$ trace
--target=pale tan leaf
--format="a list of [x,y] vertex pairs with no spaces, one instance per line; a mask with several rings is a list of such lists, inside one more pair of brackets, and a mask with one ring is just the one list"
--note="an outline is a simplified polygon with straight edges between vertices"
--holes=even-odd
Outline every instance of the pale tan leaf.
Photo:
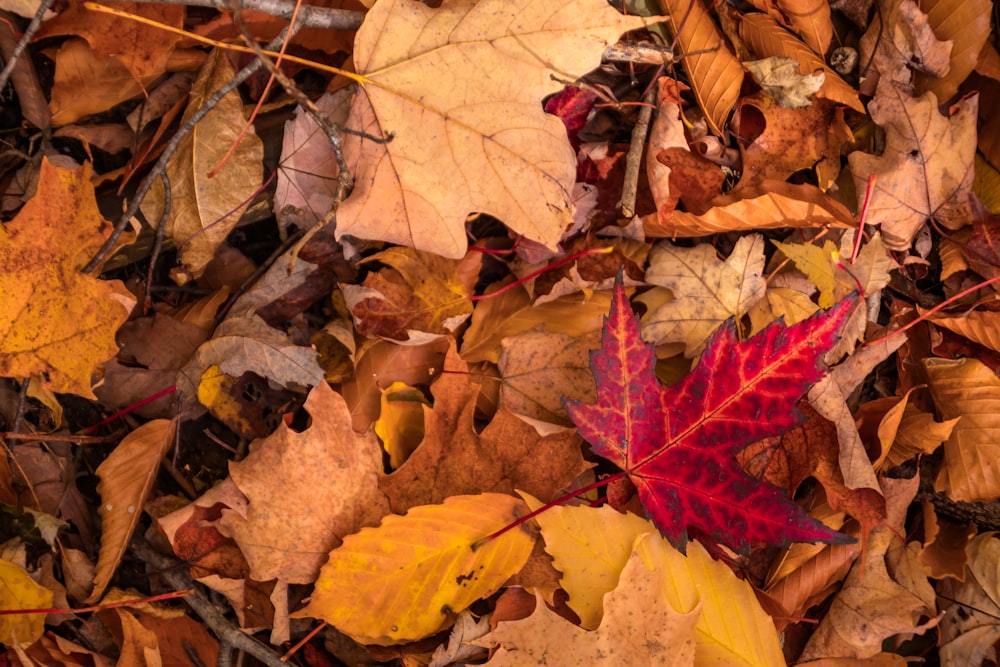
[[923,360],[937,411],[943,419],[960,418],[944,446],[944,464],[935,482],[935,489],[948,495],[952,500],[970,502],[994,499],[1000,495],[1000,380],[992,370],[977,360],[969,358],[957,360],[931,358]]
[[[173,278],[181,283],[200,276],[222,242],[236,225],[262,181],[263,145],[251,125],[245,136],[239,137],[246,125],[239,91],[232,91],[221,100],[182,142],[168,163],[167,169],[171,190],[171,209],[166,232],[179,249],[183,269],[174,269]],[[215,50],[206,62],[192,88],[182,122],[186,121],[201,108],[218,87],[232,78],[235,72],[227,56],[220,50]],[[142,206],[143,215],[155,225],[161,218],[164,206],[162,179],[157,179]],[[232,154],[227,154],[238,137],[239,142]]]
[[720,136],[725,136],[726,121],[738,97],[744,75],[743,68],[738,59],[733,55],[704,5],[696,0],[658,0],[663,13],[670,16],[674,34],[680,26],[678,40],[680,51],[684,56],[682,62],[696,97],[713,132]]
[[763,237],[756,234],[741,238],[726,261],[719,260],[712,244],[702,244],[693,248],[676,247],[668,242],[661,242],[652,250],[646,278],[648,282],[670,289],[676,297],[643,317],[642,332],[645,339],[654,343],[681,342],[685,343],[685,356],[691,358],[700,353],[709,337],[720,324],[731,317],[739,318],[766,294],[766,282],[762,276],[764,266]]
[[491,214],[514,231],[553,249],[572,218],[572,191],[577,164],[561,120],[542,111],[541,98],[599,65],[602,52],[625,31],[646,25],[646,19],[622,16],[601,0],[492,1],[448,0],[435,10],[413,0],[382,0],[373,6],[357,35],[353,62],[365,81],[353,104],[347,128],[381,138],[393,134],[393,140],[381,145],[353,134],[344,138],[344,150],[357,185],[338,211],[337,233],[407,245],[451,258],[461,258],[466,250],[465,218],[470,211]]
[[[550,665],[596,665],[606,663],[611,655],[615,665],[655,665],[667,667],[694,666],[697,649],[695,625],[699,623],[701,603],[686,611],[677,610],[667,593],[672,586],[671,568],[663,566],[662,552],[672,549],[657,536],[649,535],[640,542],[625,564],[618,587],[606,595],[604,602],[607,612],[599,628],[589,632],[571,623],[548,609],[541,596],[537,596],[535,611],[530,617],[517,621],[501,622],[494,631],[475,642],[481,646],[500,645],[487,665],[491,667],[523,667]],[[675,561],[685,558],[677,553]],[[657,541],[663,544],[650,546]]]
[[994,646],[1000,638],[1000,595],[997,584],[997,564],[1000,559],[1000,544],[994,532],[987,532],[972,539],[966,550],[969,558],[968,569],[972,576],[966,577],[964,583],[958,583],[952,580],[944,580],[941,592],[953,601],[941,623],[940,649],[942,665],[946,667],[976,667],[988,660],[992,662],[996,655]]
[[944,76],[948,73],[952,42],[939,40],[928,23],[928,17],[914,0],[895,0],[882,6],[882,11],[875,12],[858,46],[861,63],[869,63],[870,74],[909,86],[913,77],[913,71],[924,72],[933,76]]
[[848,106],[860,112],[864,112],[864,107],[860,101],[856,90],[845,82],[837,73],[825,65],[823,60],[766,14],[746,14],[741,17],[740,34],[757,57],[780,56],[793,59],[799,63],[799,73],[805,75],[821,70],[825,75],[824,83],[817,95]]
[[764,180],[752,188],[742,189],[714,199],[712,208],[700,216],[676,210],[662,222],[653,215],[643,219],[646,235],[652,238],[666,238],[707,235],[724,232],[782,228],[814,228],[829,225],[840,227],[854,227],[853,216],[845,206],[812,185],[787,183],[782,181]]
[[976,115],[978,95],[965,98],[955,105],[949,117],[938,112],[938,101],[932,92],[913,99],[905,87],[882,78],[879,82],[875,97],[869,104],[869,111],[874,122],[886,129],[886,145],[883,153],[877,156],[856,151],[848,156],[860,205],[864,200],[867,181],[873,174],[878,178],[869,201],[867,224],[880,225],[887,247],[893,250],[907,249],[927,219],[932,217],[949,229],[959,229],[972,221],[970,198],[973,179],[976,144]]
[[914,83],[918,93],[933,92],[942,103],[949,101],[956,93],[960,85],[976,67],[981,51],[991,33],[991,18],[994,5],[990,0],[923,0],[919,5],[926,14],[928,23],[939,40],[953,42],[947,74],[939,78],[916,74]]
[[492,594],[527,561],[535,540],[525,528],[514,529],[473,548],[475,542],[492,534],[528,511],[523,502],[509,495],[491,494],[452,496],[442,504],[412,507],[405,516],[388,515],[378,528],[366,528],[346,538],[341,546],[332,551],[321,572],[308,606],[292,616],[321,618],[361,643],[389,645],[426,637],[451,625],[456,615],[478,599]]
[[107,587],[127,547],[152,487],[163,456],[174,443],[175,423],[171,420],[162,419],[149,422],[139,427],[127,436],[95,471],[100,478],[97,489],[101,499],[99,511],[102,521],[102,536],[93,591],[86,602],[93,603],[99,600]]

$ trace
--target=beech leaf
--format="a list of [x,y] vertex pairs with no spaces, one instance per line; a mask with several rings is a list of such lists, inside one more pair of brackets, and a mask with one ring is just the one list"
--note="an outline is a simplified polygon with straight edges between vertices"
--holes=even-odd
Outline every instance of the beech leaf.
[[837,340],[837,332],[857,302],[851,296],[832,309],[789,327],[778,321],[747,341],[738,342],[733,322],[727,322],[710,338],[697,366],[681,382],[665,389],[656,378],[654,348],[641,340],[638,318],[631,309],[620,280],[616,283],[611,312],[605,321],[602,348],[591,353],[591,368],[598,385],[598,401],[593,404],[566,401],[567,412],[595,453],[622,467],[635,485],[647,513],[666,538],[683,551],[691,527],[699,535],[744,552],[752,541],[785,544],[795,541],[846,543],[851,539],[810,518],[778,488],[748,477],[732,457],[751,442],[782,433],[803,420],[793,404],[825,373],[820,359]]
[[388,645],[418,639],[446,628],[453,622],[456,614],[480,598],[492,594],[527,561],[535,540],[523,527],[509,531],[473,549],[473,543],[506,526],[528,511],[523,502],[511,496],[493,493],[450,497],[443,504],[412,507],[405,516],[387,515],[378,528],[368,528],[345,538],[323,567],[308,606],[293,616],[321,618],[361,643]]

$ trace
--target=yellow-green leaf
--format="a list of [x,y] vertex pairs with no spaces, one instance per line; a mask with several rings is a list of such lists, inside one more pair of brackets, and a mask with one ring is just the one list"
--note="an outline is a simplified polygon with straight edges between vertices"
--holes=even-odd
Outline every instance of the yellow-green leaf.
[[443,504],[414,507],[404,516],[387,516],[378,528],[368,528],[345,538],[343,544],[331,552],[329,560],[323,567],[308,606],[295,615],[321,618],[361,643],[387,645],[423,638],[447,627],[461,611],[479,599],[495,592],[507,579],[522,568],[534,546],[534,536],[523,526],[473,548],[477,541],[505,527],[527,512],[525,503],[509,495],[490,493],[449,497]]

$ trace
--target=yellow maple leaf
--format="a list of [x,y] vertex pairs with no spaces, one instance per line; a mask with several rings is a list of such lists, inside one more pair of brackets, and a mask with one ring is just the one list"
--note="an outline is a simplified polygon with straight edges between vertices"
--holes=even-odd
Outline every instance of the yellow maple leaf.
[[[0,589],[0,609],[10,610],[15,609],[35,609],[51,607],[53,598],[52,591],[39,585],[20,567],[6,560],[0,560],[0,582],[4,582]],[[44,632],[45,614],[14,614],[0,617],[0,643],[10,646],[27,646],[38,640]]]
[[35,375],[43,376],[43,387],[56,392],[71,393],[93,399],[91,380],[101,363],[113,357],[118,351],[114,338],[116,330],[127,318],[135,300],[119,281],[103,281],[80,273],[78,269],[100,245],[112,229],[98,210],[91,181],[92,170],[88,165],[72,170],[58,168],[43,158],[36,195],[23,208],[15,219],[0,229],[0,376],[26,378]]

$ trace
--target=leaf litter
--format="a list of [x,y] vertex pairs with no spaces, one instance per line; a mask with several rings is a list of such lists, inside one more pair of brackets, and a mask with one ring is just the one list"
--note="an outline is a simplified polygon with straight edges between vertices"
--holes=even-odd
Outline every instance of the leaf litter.
[[[622,14],[598,0],[524,2],[383,0],[309,7],[277,68],[238,43],[240,34],[276,52],[284,19],[261,12],[124,5],[125,14],[84,2],[56,8],[15,64],[2,172],[0,404],[5,450],[0,465],[4,592],[0,636],[5,664],[168,663],[181,652],[225,665],[233,646],[266,664],[397,664],[594,664],[613,653],[625,664],[896,664],[918,655],[951,666],[995,662],[994,582],[988,564],[995,553],[997,344],[995,247],[1000,155],[990,129],[1000,87],[990,2],[825,3],[751,2],[740,9],[670,0]],[[209,589],[230,605],[226,615],[197,612]],[[857,44],[864,70],[846,66],[840,44]],[[157,593],[188,589],[194,612]]]

